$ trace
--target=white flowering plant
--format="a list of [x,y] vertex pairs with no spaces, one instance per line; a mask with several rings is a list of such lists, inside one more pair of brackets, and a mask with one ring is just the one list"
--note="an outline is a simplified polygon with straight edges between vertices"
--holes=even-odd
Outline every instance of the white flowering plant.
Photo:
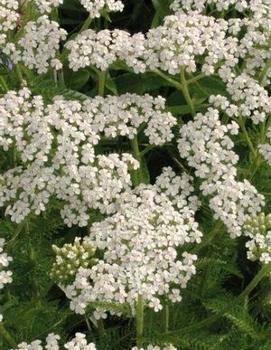
[[0,349],[7,350],[232,350],[271,350],[271,119],[271,0],[0,0]]

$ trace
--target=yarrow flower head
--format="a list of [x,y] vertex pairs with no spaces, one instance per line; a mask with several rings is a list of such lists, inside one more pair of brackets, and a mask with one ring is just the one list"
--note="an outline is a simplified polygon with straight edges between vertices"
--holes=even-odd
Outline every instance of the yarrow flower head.
[[260,215],[255,216],[251,216],[246,222],[243,229],[246,236],[247,236],[251,239],[245,244],[248,250],[247,254],[249,259],[253,261],[258,260],[264,264],[268,264],[271,263],[271,214],[266,215],[263,213],[258,214]]
[[261,209],[264,204],[264,199],[250,183],[246,179],[242,182],[236,180],[237,176],[237,171],[235,165],[239,159],[237,155],[233,150],[234,144],[229,135],[236,135],[238,132],[238,127],[235,122],[225,125],[220,123],[218,110],[211,108],[204,114],[199,113],[195,116],[194,120],[189,122],[180,129],[180,137],[178,145],[180,156],[187,159],[190,166],[196,169],[195,175],[199,177],[203,180],[200,188],[205,196],[210,196],[209,204],[215,213],[215,218],[223,221],[232,237],[240,236],[242,232],[242,227],[248,215],[256,215]]
[[[11,283],[12,281],[12,273],[9,269],[8,271],[7,268],[12,260],[13,259],[4,252],[5,239],[0,238],[0,290],[7,284]],[[0,322],[2,321],[3,317],[0,313]]]
[[[109,305],[107,310],[111,312],[110,304],[128,304],[132,311],[140,295],[148,307],[158,311],[162,308],[160,298],[164,296],[174,302],[181,301],[180,288],[185,288],[190,278],[195,272],[194,263],[197,257],[184,251],[179,257],[177,250],[189,243],[200,242],[201,234],[194,219],[195,200],[189,198],[191,193],[186,187],[182,194],[182,185],[187,184],[187,180],[175,176],[168,179],[163,189],[158,185],[140,185],[136,189],[124,192],[117,201],[117,213],[101,221],[92,225],[89,236],[84,239],[103,253],[103,260],[100,260],[90,269],[80,268],[73,283],[65,288],[66,295],[71,299],[71,308],[78,313],[84,313],[87,306],[98,302]],[[166,193],[175,194],[176,187],[181,198],[174,205]],[[172,170],[166,169],[162,176],[166,178],[166,172],[171,174]]]
[[59,27],[58,23],[49,19],[47,15],[43,15],[35,21],[28,22],[25,27],[25,34],[19,41],[17,47],[12,43],[5,48],[4,52],[12,59],[14,63],[22,62],[26,66],[31,69],[36,69],[38,74],[46,73],[50,67],[58,70],[62,68],[62,64],[56,56],[60,46],[60,42],[66,39],[67,34],[65,30]]
[[123,154],[95,155],[95,147],[103,135],[112,138],[119,136],[126,136],[132,139],[136,134],[139,127],[145,125],[145,134],[151,144],[160,145],[171,140],[173,136],[171,129],[176,123],[176,119],[169,113],[165,111],[165,101],[160,97],[154,98],[148,95],[140,96],[129,94],[118,97],[97,97],[93,99],[88,99],[84,102],[66,100],[62,97],[57,97],[47,106],[41,96],[32,96],[28,88],[24,88],[17,92],[13,91],[8,92],[0,101],[0,109],[2,117],[0,125],[0,146],[6,151],[15,145],[22,162],[20,166],[10,169],[2,175],[0,191],[0,206],[7,206],[6,212],[14,222],[21,222],[32,210],[37,215],[44,211],[49,200],[54,194],[63,204],[61,214],[66,224],[70,226],[74,224],[86,226],[89,221],[89,209],[97,209],[104,213],[110,214],[116,211],[115,201],[119,194],[131,186],[131,180],[129,172],[138,168],[139,164],[130,154]]
[[68,56],[70,68],[75,71],[88,66],[94,66],[102,71],[106,70],[117,60],[123,61],[137,73],[144,72],[146,67],[142,58],[145,49],[144,44],[145,40],[144,35],[140,33],[132,35],[125,31],[116,29],[110,31],[106,29],[96,32],[92,29],[88,29],[77,35],[75,39],[71,40],[66,43],[66,48],[70,51]]

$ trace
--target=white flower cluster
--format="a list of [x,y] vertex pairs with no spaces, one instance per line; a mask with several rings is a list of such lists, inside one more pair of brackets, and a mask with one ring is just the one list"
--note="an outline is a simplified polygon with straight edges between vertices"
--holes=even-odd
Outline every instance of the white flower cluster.
[[93,99],[86,100],[83,105],[86,116],[92,125],[93,129],[96,133],[103,133],[106,137],[113,138],[117,136],[126,136],[133,139],[142,125],[146,124],[144,131],[149,140],[149,144],[161,145],[172,140],[173,136],[172,129],[178,121],[173,117],[171,113],[165,111],[165,99],[160,96],[155,98],[147,94],[142,96],[128,93],[120,96],[108,96],[104,98],[98,96]]
[[[13,259],[4,252],[4,248],[5,240],[1,238],[0,239],[0,290],[7,284],[11,283],[12,281],[12,272],[6,269],[9,265],[10,261]],[[3,317],[0,313],[0,322],[2,321]]]
[[264,121],[269,113],[271,112],[271,97],[268,95],[268,91],[261,86],[256,80],[244,73],[232,79],[227,82],[227,91],[231,97],[232,103],[224,96],[218,95],[214,95],[210,97],[210,102],[217,108],[219,108],[226,112],[228,116],[233,117],[237,117],[241,116],[250,118],[255,124],[257,124]]
[[258,260],[264,264],[268,264],[271,263],[271,214],[266,215],[262,213],[257,216],[253,216],[249,218],[246,222],[244,226],[244,233],[251,239],[245,244],[248,249],[248,258],[254,261],[255,260],[260,259]]
[[139,33],[132,36],[126,31],[116,29],[111,31],[106,29],[96,32],[92,29],[88,29],[75,37],[75,39],[67,42],[66,46],[70,51],[68,58],[70,68],[77,72],[78,69],[93,65],[103,71],[107,70],[111,64],[118,60],[124,61],[129,66],[137,73],[145,71],[145,65],[142,59],[144,52],[144,34]]
[[63,3],[63,0],[34,0],[35,5],[37,6],[38,10],[41,14],[45,13],[49,13],[53,10],[51,9],[57,7]]
[[171,129],[177,122],[170,113],[165,112],[165,100],[160,97],[154,98],[148,95],[140,96],[129,94],[118,97],[109,96],[105,98],[99,97],[82,102],[66,100],[62,97],[56,97],[53,103],[46,106],[41,96],[32,96],[28,89],[24,88],[18,92],[10,91],[0,99],[0,111],[2,116],[0,126],[0,146],[7,150],[14,145],[19,153],[23,164],[3,174],[0,189],[0,207],[8,204],[6,212],[14,222],[20,222],[33,210],[37,215],[44,210],[51,196],[55,196],[65,204],[60,213],[67,225],[77,224],[81,226],[87,225],[89,214],[89,209],[93,208],[108,213],[112,213],[116,210],[114,202],[122,191],[128,189],[131,185],[129,170],[135,170],[138,166],[138,162],[129,154],[120,155],[115,154],[95,156],[95,146],[103,134],[107,137],[126,136],[133,138],[139,126],[146,124],[145,133],[152,144],[159,145],[171,140],[173,136]]
[[0,189],[0,207],[7,204],[6,213],[17,223],[21,221],[33,210],[37,215],[44,210],[51,196],[55,196],[65,203],[60,213],[67,225],[77,224],[81,226],[86,226],[89,218],[89,209],[94,208],[110,214],[115,211],[114,201],[122,191],[128,189],[131,184],[129,170],[138,168],[138,162],[129,154],[115,154],[95,156],[94,147],[98,140],[98,136],[80,113],[81,109],[81,103],[74,101],[66,101],[61,98],[55,100],[53,104],[44,107],[42,98],[38,96],[33,97],[28,89],[22,89],[17,93],[12,91],[6,94],[0,101],[0,107],[3,118],[0,127],[0,145],[7,149],[14,142],[23,162],[21,166],[9,170],[3,174]]
[[[85,238],[88,243],[99,250],[103,251],[103,260],[99,260],[91,269],[80,268],[73,283],[67,287],[61,286],[71,300],[71,309],[78,313],[83,314],[88,304],[100,302],[109,305],[105,311],[112,311],[109,304],[129,304],[133,312],[138,296],[141,296],[148,307],[153,308],[155,312],[163,308],[160,299],[163,295],[173,302],[181,301],[180,288],[185,288],[190,278],[195,272],[194,262],[198,257],[184,251],[180,256],[176,251],[188,243],[200,242],[202,235],[194,218],[195,199],[190,197],[193,187],[188,183],[189,178],[184,174],[184,178],[176,176],[171,169],[166,169],[157,185],[141,185],[133,190],[124,192],[117,200],[118,210],[115,214],[98,223],[92,225],[89,236]],[[175,195],[180,197],[174,205],[169,197]],[[164,183],[168,173],[170,177]],[[163,182],[163,189],[159,186]],[[182,188],[183,184],[188,187]]]
[[202,179],[201,189],[205,196],[210,196],[209,204],[215,214],[215,219],[221,219],[226,226],[232,238],[240,236],[242,232],[242,227],[248,215],[256,215],[260,210],[264,203],[263,196],[259,194],[255,188],[246,180],[242,182],[236,180],[237,172],[235,165],[238,161],[238,157],[233,150],[234,144],[228,135],[234,135],[238,133],[238,125],[234,122],[227,125],[222,125],[219,119],[219,114],[218,110],[210,108],[205,114],[198,113],[194,119],[182,127],[180,131],[180,138],[178,146],[181,157],[187,159],[190,166],[196,169],[195,175]]
[[139,32],[132,36],[127,32],[119,30],[104,30],[97,32],[90,29],[85,31],[78,35],[75,39],[68,42],[65,46],[70,50],[69,57],[69,64],[71,69],[76,70],[88,66],[93,65],[101,70],[105,70],[116,61],[120,60],[124,62],[133,69],[135,73],[143,72],[147,69],[153,70],[159,68],[172,74],[177,74],[182,66],[186,67],[187,71],[192,72],[196,71],[196,67],[198,56],[204,56],[204,63],[202,69],[206,74],[212,74],[215,70],[217,63],[223,60],[225,65],[231,67],[237,64],[236,59],[234,55],[236,51],[236,38],[230,37],[226,37],[227,22],[221,19],[217,20],[212,17],[204,16],[196,12],[192,12],[188,15],[184,13],[179,13],[173,16],[167,16],[162,26],[150,30],[145,36]]
[[155,346],[151,344],[146,347],[144,348],[133,347],[131,350],[176,350],[178,349],[171,344],[168,344],[162,347],[158,346]]
[[204,57],[202,71],[207,74],[213,74],[218,63],[223,60],[225,66],[235,66],[237,62],[234,56],[237,48],[236,43],[236,39],[232,37],[226,37],[227,21],[209,16],[202,15],[197,12],[189,12],[189,14],[179,12],[174,15],[165,17],[163,25],[151,30],[147,33],[145,57],[147,66],[151,69],[159,68],[172,74],[179,74],[181,67],[185,67],[188,72],[195,72],[197,69],[198,56]]
[[62,64],[57,57],[57,51],[59,50],[61,41],[66,39],[67,34],[65,30],[59,27],[58,23],[49,19],[47,15],[43,15],[35,21],[28,22],[25,27],[25,34],[19,41],[17,46],[12,43],[8,43],[5,48],[4,51],[12,60],[15,63],[21,62],[31,69],[36,69],[39,74],[46,73],[50,67],[58,70],[62,68]]
[[46,342],[45,346],[42,345],[42,341],[40,340],[36,340],[32,342],[29,344],[25,342],[18,344],[16,349],[12,349],[15,350],[58,350],[62,349],[69,350],[96,350],[96,347],[94,343],[88,343],[86,339],[86,335],[81,333],[76,333],[74,338],[70,341],[66,343],[63,347],[59,345],[60,336],[53,333],[50,333],[46,338]]
[[19,7],[19,2],[16,0],[1,0],[0,3],[0,45],[2,42],[2,38],[5,38],[5,33],[16,28],[17,22],[19,19],[18,9]]
[[89,14],[91,18],[95,18],[100,17],[102,11],[111,12],[120,12],[123,10],[124,6],[123,2],[120,0],[80,0],[80,2],[89,13]]

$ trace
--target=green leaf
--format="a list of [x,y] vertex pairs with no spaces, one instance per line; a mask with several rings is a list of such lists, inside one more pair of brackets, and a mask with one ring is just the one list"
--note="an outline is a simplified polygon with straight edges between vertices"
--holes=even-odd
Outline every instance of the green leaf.
[[88,81],[90,77],[90,73],[87,69],[83,69],[76,72],[66,71],[65,74],[65,80],[67,87],[72,89],[75,90],[80,90]]

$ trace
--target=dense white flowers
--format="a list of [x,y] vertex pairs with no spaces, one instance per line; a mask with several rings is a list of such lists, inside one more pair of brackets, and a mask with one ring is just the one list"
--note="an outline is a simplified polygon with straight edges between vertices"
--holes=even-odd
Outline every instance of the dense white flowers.
[[[9,266],[10,261],[12,261],[12,258],[5,253],[4,250],[5,240],[1,238],[0,239],[0,290],[7,284],[11,283],[12,281],[12,272],[8,270],[7,271],[7,267]],[[0,313],[0,322],[2,321],[3,317]]]
[[43,346],[41,340],[36,340],[32,342],[29,344],[25,342],[18,344],[17,348],[12,350],[58,350],[62,349],[71,350],[96,350],[96,347],[94,343],[88,343],[86,339],[86,335],[81,333],[76,333],[74,338],[70,341],[66,343],[65,343],[63,347],[59,345],[60,337],[60,336],[53,333],[52,333],[47,336],[45,341],[45,345]]
[[126,136],[132,139],[141,125],[146,124],[144,132],[151,144],[160,145],[171,140],[173,136],[171,129],[176,122],[172,115],[165,111],[165,100],[160,97],[154,98],[148,95],[142,96],[127,94],[119,97],[109,96],[105,98],[99,97],[89,99],[82,103],[75,101],[68,101],[61,97],[57,97],[51,104],[45,105],[41,96],[32,96],[28,89],[24,88],[17,93],[13,91],[8,92],[0,101],[1,120],[0,127],[0,145],[5,151],[15,145],[23,164],[8,171],[2,175],[0,191],[0,206],[7,205],[6,214],[10,215],[13,221],[20,222],[33,210],[37,215],[44,211],[51,196],[55,196],[64,203],[60,213],[67,225],[77,224],[81,226],[87,225],[90,208],[98,209],[103,212],[112,213],[116,210],[114,202],[121,192],[131,186],[129,171],[138,168],[138,162],[129,154],[123,154],[95,155],[95,147],[103,134],[107,137]]
[[111,31],[106,29],[96,32],[92,29],[88,29],[77,35],[75,39],[67,42],[66,46],[70,51],[68,58],[70,68],[76,71],[81,68],[92,65],[103,71],[107,70],[111,64],[118,60],[124,61],[129,66],[133,68],[137,72],[141,72],[145,70],[145,65],[142,60],[142,58],[144,51],[144,34],[139,33],[132,36],[126,31],[116,29]]
[[196,169],[195,175],[202,179],[201,189],[206,196],[210,196],[209,204],[215,213],[215,219],[221,219],[226,226],[231,236],[234,237],[241,235],[243,225],[248,214],[253,215],[257,214],[264,203],[262,195],[258,194],[257,190],[246,180],[242,182],[236,180],[237,172],[235,165],[239,158],[233,150],[234,143],[228,135],[234,135],[238,133],[238,127],[235,122],[225,125],[221,124],[218,111],[211,108],[204,114],[198,113],[194,119],[180,129],[180,138],[178,146],[181,157],[186,158],[190,166]]
[[36,69],[39,74],[48,72],[49,66],[57,70],[62,68],[62,64],[57,57],[57,51],[59,50],[61,41],[66,39],[66,32],[64,29],[60,28],[58,23],[49,19],[45,14],[34,21],[28,22],[25,27],[25,34],[19,41],[17,46],[11,43],[5,48],[5,53],[7,53],[16,64],[19,61],[24,63],[29,69]]
[[[173,302],[181,301],[180,288],[185,288],[190,278],[195,272],[194,263],[197,257],[184,251],[180,256],[176,250],[188,243],[200,242],[201,234],[198,230],[198,225],[194,220],[195,198],[191,195],[192,187],[187,176],[177,177],[170,169],[166,169],[156,185],[141,185],[131,191],[124,192],[117,200],[117,212],[103,221],[92,225],[89,236],[84,239],[95,248],[103,252],[103,260],[99,260],[92,268],[80,268],[73,283],[68,286],[62,286],[71,302],[71,308],[78,313],[84,313],[87,306],[92,303],[102,302],[105,310],[113,311],[109,304],[129,304],[132,311],[140,295],[148,307],[158,311],[162,308],[160,299],[163,295]],[[179,199],[173,204],[170,197],[176,195]]]
[[230,117],[237,117],[241,116],[251,118],[254,123],[257,124],[264,121],[269,113],[271,112],[271,98],[268,94],[268,91],[263,88],[256,80],[244,73],[240,75],[231,79],[227,78],[228,82],[226,87],[228,92],[231,97],[232,103],[224,96],[218,95],[214,95],[210,97],[210,101],[216,108],[220,108],[226,112]]
[[93,18],[100,17],[102,11],[113,12],[123,11],[124,6],[123,2],[120,0],[80,0],[81,3],[84,7],[89,13],[90,17]]
[[17,22],[19,18],[18,10],[19,6],[19,2],[16,0],[1,0],[0,3],[0,35],[16,28]]
[[63,0],[34,0],[35,4],[36,5],[38,9],[41,14],[46,13],[50,13],[53,8],[56,7],[57,7],[63,3]]
[[93,99],[86,100],[83,105],[84,110],[86,114],[86,118],[91,121],[93,129],[96,133],[103,133],[106,137],[113,138],[117,136],[126,136],[133,140],[140,126],[146,124],[144,132],[148,138],[150,144],[161,145],[172,140],[173,137],[172,128],[178,122],[171,114],[165,111],[165,99],[159,96],[155,98],[149,95],[140,96],[135,94],[127,94],[119,96],[108,96],[105,98],[97,96]]
[[266,215],[262,213],[257,216],[253,216],[249,218],[246,222],[244,226],[244,233],[251,239],[245,244],[248,249],[248,258],[254,261],[255,260],[259,259],[259,261],[265,264],[271,263],[271,214]]
[[207,74],[214,73],[216,66],[221,60],[225,60],[224,65],[233,66],[237,63],[234,55],[236,51],[236,39],[232,37],[226,37],[227,23],[225,20],[202,15],[197,12],[191,12],[188,14],[181,12],[174,15],[165,17],[163,25],[151,30],[147,33],[145,58],[147,66],[151,69],[159,68],[172,74],[176,74],[180,72],[181,67],[185,67],[188,72],[195,72],[197,68],[198,57],[202,55],[203,59],[202,71]]

